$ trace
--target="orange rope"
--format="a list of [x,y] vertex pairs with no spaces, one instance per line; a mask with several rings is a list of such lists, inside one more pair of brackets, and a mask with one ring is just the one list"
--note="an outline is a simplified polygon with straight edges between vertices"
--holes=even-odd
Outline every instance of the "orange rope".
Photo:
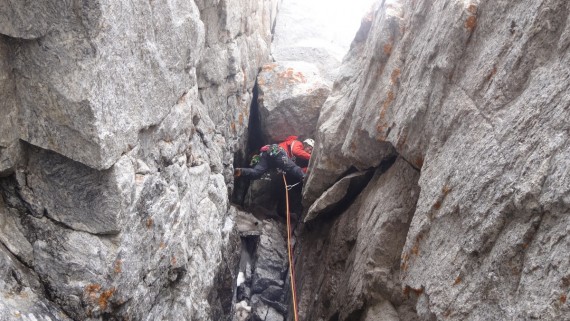
[[287,232],[288,254],[289,263],[290,279],[292,296],[294,315],[294,320],[298,321],[297,301],[296,296],[295,273],[294,274],[293,256],[291,242],[291,228],[290,217],[289,204],[287,182],[284,174],[283,173],[283,180],[285,185],[286,201],[287,226]]

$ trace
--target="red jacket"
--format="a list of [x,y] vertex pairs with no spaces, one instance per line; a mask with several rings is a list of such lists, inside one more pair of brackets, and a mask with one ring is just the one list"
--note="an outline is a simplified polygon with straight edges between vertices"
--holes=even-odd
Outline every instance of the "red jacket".
[[309,160],[312,154],[307,153],[304,149],[303,143],[297,140],[298,136],[288,136],[285,141],[279,144],[280,147],[284,149],[287,153],[288,157],[292,159],[294,157],[302,159]]

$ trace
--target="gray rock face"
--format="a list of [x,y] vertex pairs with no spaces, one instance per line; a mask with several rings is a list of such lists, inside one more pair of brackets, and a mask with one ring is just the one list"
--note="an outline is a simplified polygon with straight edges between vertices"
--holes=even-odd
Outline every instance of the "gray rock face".
[[[237,278],[237,286],[236,297],[239,302],[236,306],[234,321],[243,320],[251,315],[252,320],[270,321],[285,320],[288,313],[289,284],[287,246],[285,235],[287,229],[284,224],[272,219],[257,220],[251,213],[239,213],[236,218],[242,239],[241,261]],[[256,233],[251,233],[254,228]]]
[[[21,138],[37,146],[52,150],[96,169],[107,169],[136,144],[138,133],[143,129],[159,123],[168,113],[168,109],[196,83],[194,70],[198,63],[204,43],[204,28],[198,8],[191,2],[179,2],[168,5],[145,4],[139,1],[126,4],[110,1],[97,1],[89,4],[63,7],[59,19],[47,18],[51,29],[37,41],[20,41],[15,44],[13,61],[15,69],[21,132]],[[49,3],[44,7],[37,6],[36,10],[47,12],[54,10]],[[10,24],[22,23],[17,16],[11,16]],[[145,75],[145,82],[141,81],[140,75]]]
[[259,91],[258,104],[262,132],[269,141],[278,142],[284,141],[290,135],[313,137],[322,104],[327,98],[330,92],[328,84],[319,76],[318,71],[313,65],[302,62],[278,62],[265,65],[258,76],[257,83]]
[[15,166],[18,162],[21,151],[19,142],[18,141],[19,133],[17,125],[18,117],[18,108],[16,103],[15,86],[14,76],[11,70],[10,59],[11,55],[10,48],[6,43],[4,38],[0,35],[0,93],[2,93],[2,98],[0,101],[0,112],[3,116],[0,119],[0,177],[13,171]]
[[[347,199],[348,194],[358,194],[367,182],[367,172],[356,172],[358,173],[351,174],[344,177],[337,182],[329,189],[322,194],[311,206],[308,210],[303,222],[307,222],[317,217],[321,214],[329,212],[339,205],[339,203]],[[351,187],[357,191],[350,191]]]
[[[360,31],[335,86],[321,113],[315,155],[311,165],[312,176],[306,185],[305,196],[312,201],[336,181],[349,166],[373,167],[391,147],[420,172],[418,183],[421,190],[402,252],[401,277],[403,288],[418,298],[414,312],[423,320],[525,320],[529,319],[568,320],[570,308],[567,302],[570,241],[567,236],[570,223],[569,127],[570,99],[565,90],[570,84],[569,58],[570,28],[566,22],[570,7],[566,1],[520,1],[515,4],[495,1],[405,1],[400,4],[386,3],[376,11],[369,28]],[[333,175],[331,179],[322,179],[325,174]]]
[[[415,208],[415,201],[419,195],[419,188],[417,184],[419,173],[401,158],[385,173],[378,170],[368,185],[354,203],[348,208],[344,214],[328,221],[321,220],[313,230],[304,230],[301,236],[302,255],[298,257],[297,274],[299,278],[299,302],[300,318],[304,320],[315,320],[320,316],[327,320],[333,319],[335,314],[339,320],[347,320],[367,309],[381,315],[392,314],[396,311],[409,309],[413,301],[402,293],[399,277],[400,271],[399,267],[400,255],[406,240],[406,236]],[[396,312],[396,320],[413,320],[405,313]],[[374,320],[372,312],[369,320]]]
[[58,307],[44,297],[42,287],[37,276],[32,272],[26,269],[4,246],[0,246],[0,286],[8,291],[4,291],[0,305],[0,320],[36,320],[40,321],[57,320],[72,321]]
[[[15,188],[4,190],[4,196],[8,201],[5,220],[16,239],[8,242],[10,250],[35,271],[50,290],[50,299],[75,319],[85,319],[106,314],[122,315],[126,313],[137,319],[148,320],[157,318],[184,319],[189,313],[205,320],[214,319],[215,302],[206,303],[215,291],[218,270],[211,267],[214,261],[225,272],[230,266],[222,268],[221,261],[232,262],[222,249],[232,245],[231,229],[234,213],[229,209],[227,191],[221,171],[222,165],[219,158],[205,158],[208,143],[221,138],[213,134],[214,125],[204,114],[204,106],[198,101],[192,102],[188,99],[175,106],[159,127],[146,132],[139,145],[127,154],[108,171],[99,172],[53,153],[30,149],[27,171],[18,176]],[[188,299],[182,303],[172,299],[182,295]],[[68,178],[66,187],[63,177]]]
[[96,234],[115,234],[121,230],[122,221],[131,201],[132,195],[129,195],[135,186],[135,169],[132,163],[124,159],[116,163],[111,169],[104,171],[98,171],[76,162],[71,162],[66,158],[55,153],[31,147],[29,151],[28,170],[25,174],[25,185],[20,187],[20,194],[25,202],[32,205],[33,216],[39,217],[45,215],[74,229]]
[[0,3],[0,33],[14,38],[31,39],[36,39],[46,35],[54,25],[58,24],[74,8],[67,2],[54,0],[46,1],[28,1],[7,0]]
[[242,143],[257,70],[269,60],[269,45],[276,1],[253,1],[180,2],[158,3],[97,1],[88,3],[9,3],[1,5],[0,24],[0,106],[3,116],[0,120],[0,249],[0,272],[4,275],[27,275],[0,282],[0,296],[12,298],[0,303],[1,320],[69,320],[128,319],[137,320],[221,320],[230,317],[234,273],[237,269],[240,243],[234,219],[237,212],[229,203],[233,153]]
[[263,233],[260,237],[256,253],[255,262],[255,271],[253,277],[252,289],[254,293],[261,293],[271,286],[277,286],[282,288],[284,283],[283,280],[287,270],[287,245],[283,230],[282,232],[278,228],[283,226],[274,222],[267,220],[263,226]]

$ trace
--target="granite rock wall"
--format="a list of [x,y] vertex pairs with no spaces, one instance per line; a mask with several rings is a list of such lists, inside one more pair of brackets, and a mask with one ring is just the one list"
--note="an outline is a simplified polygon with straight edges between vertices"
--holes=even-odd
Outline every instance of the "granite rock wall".
[[[330,294],[330,304],[315,308],[307,303],[305,313],[315,320],[376,320],[409,319],[404,313],[412,311],[419,320],[569,320],[570,271],[568,228],[570,224],[569,118],[570,114],[569,78],[570,10],[569,2],[557,0],[527,1],[410,1],[381,1],[368,21],[364,20],[319,119],[317,140],[304,195],[308,206],[346,174],[375,168],[396,155],[418,173],[417,182],[405,189],[419,191],[406,202],[415,204],[409,227],[400,231],[396,237],[406,237],[397,262],[388,269],[377,270],[376,266],[388,263],[382,251],[365,256],[357,245],[360,238],[376,239],[376,232],[342,226],[347,219],[358,225],[365,213],[338,210],[328,219],[334,227],[317,242],[312,237],[302,240],[306,253],[316,253],[340,264],[328,267],[330,276],[303,266],[310,264],[310,255],[301,254],[300,275],[307,279],[325,278],[319,284],[331,283],[333,290],[341,275],[350,274],[354,266],[366,266],[359,274],[361,280],[371,279],[378,283],[370,292],[340,305],[347,293]],[[401,181],[391,185],[378,186],[378,194],[386,188],[390,191],[381,202],[389,204],[402,197]],[[412,302],[413,309],[400,312],[401,299],[384,289],[391,288],[394,278],[400,283],[401,293]],[[338,246],[352,245],[344,257],[338,258],[332,247],[353,232],[357,235]],[[327,292],[316,286],[306,286],[300,296],[307,298],[322,297]],[[392,212],[379,206],[376,221]],[[350,288],[359,288],[364,281],[354,278]]]
[[7,299],[0,302],[0,320],[109,320],[219,320],[232,318],[232,291],[239,261],[239,238],[234,228],[235,209],[230,206],[228,194],[231,190],[233,153],[242,147],[246,139],[247,119],[257,70],[269,60],[269,49],[278,1],[269,0],[248,1],[223,0],[219,1],[120,2],[112,1],[41,1],[31,2],[3,1],[0,6],[0,81],[2,118],[0,122],[0,226],[1,275],[0,294]]

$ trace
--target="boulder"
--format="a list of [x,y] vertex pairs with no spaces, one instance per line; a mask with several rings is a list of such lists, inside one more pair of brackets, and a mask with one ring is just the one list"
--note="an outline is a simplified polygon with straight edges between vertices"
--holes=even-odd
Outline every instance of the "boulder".
[[360,193],[368,181],[369,177],[369,172],[357,172],[356,173],[350,174],[342,178],[326,191],[312,204],[303,220],[307,222],[319,216],[320,214],[330,212],[342,202],[347,201],[350,196],[354,197],[356,195]]
[[262,133],[267,140],[274,142],[280,142],[290,135],[309,137],[314,137],[314,132],[322,105],[328,96],[330,91],[329,85],[321,78],[315,66],[308,63],[288,61],[290,62],[278,62],[265,65],[257,78],[257,85],[259,90],[258,105]]

